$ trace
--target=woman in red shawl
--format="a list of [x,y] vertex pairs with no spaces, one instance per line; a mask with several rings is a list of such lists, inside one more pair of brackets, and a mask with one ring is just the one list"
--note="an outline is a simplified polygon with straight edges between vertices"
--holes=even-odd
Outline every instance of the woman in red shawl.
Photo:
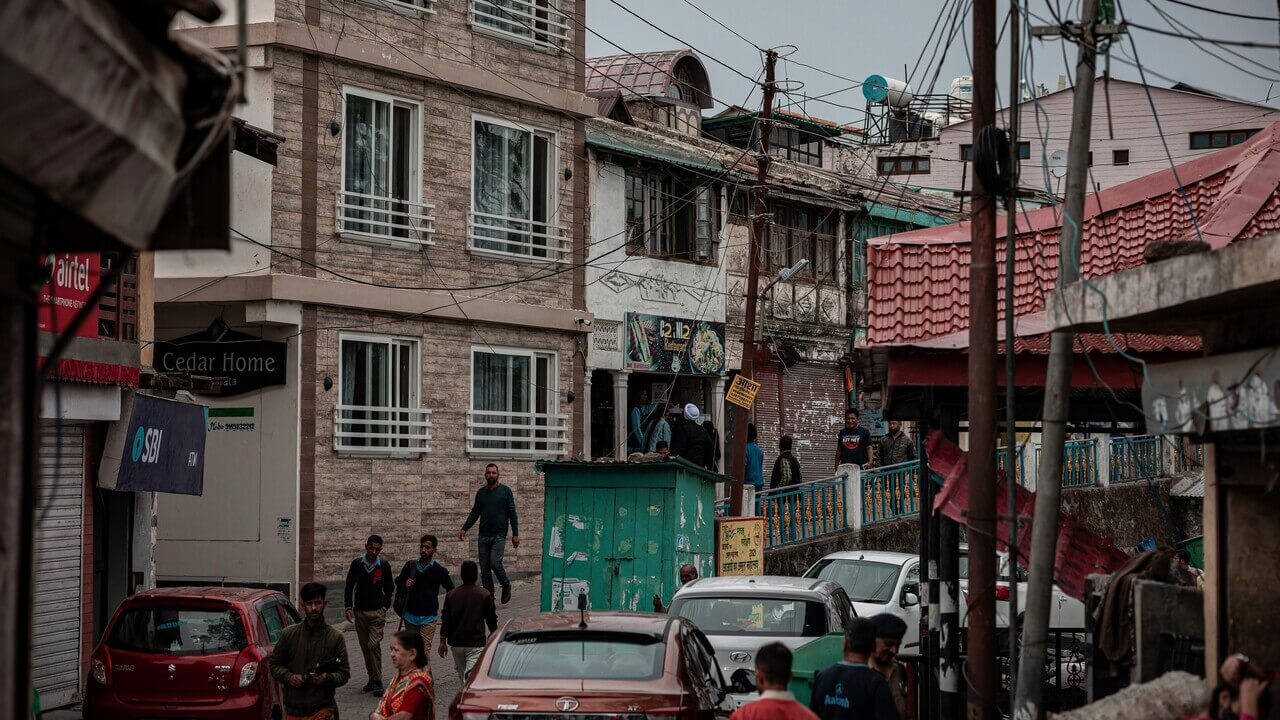
[[434,698],[432,677],[427,667],[428,659],[421,635],[416,631],[405,630],[396,633],[390,645],[392,663],[398,672],[388,687],[377,710],[370,715],[370,720],[431,720],[434,716],[433,702]]

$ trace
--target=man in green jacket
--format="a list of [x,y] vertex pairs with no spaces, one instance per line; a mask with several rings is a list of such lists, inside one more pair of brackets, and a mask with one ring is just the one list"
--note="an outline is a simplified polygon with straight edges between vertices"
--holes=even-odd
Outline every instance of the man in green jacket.
[[282,684],[286,718],[290,720],[338,720],[338,710],[335,698],[335,689],[346,684],[350,677],[349,661],[342,632],[326,623],[324,617],[327,587],[315,582],[306,584],[299,590],[305,617],[304,622],[284,628],[269,660],[270,675]]

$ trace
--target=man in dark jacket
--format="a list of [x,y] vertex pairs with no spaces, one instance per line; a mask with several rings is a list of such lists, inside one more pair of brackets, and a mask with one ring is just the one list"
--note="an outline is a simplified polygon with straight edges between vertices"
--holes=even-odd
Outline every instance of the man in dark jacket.
[[458,536],[459,541],[464,541],[466,533],[476,521],[480,522],[478,541],[479,568],[483,585],[492,595],[494,588],[492,575],[496,575],[502,590],[502,604],[509,603],[511,596],[511,585],[503,564],[508,526],[510,527],[513,548],[519,546],[518,518],[512,490],[499,482],[499,467],[491,462],[485,469],[485,486],[477,491],[472,509]]
[[875,648],[876,631],[870,619],[858,617],[853,619],[846,629],[843,660],[822,670],[815,678],[809,708],[823,720],[899,720],[889,684],[881,674],[867,664]]
[[270,675],[283,686],[283,703],[287,718],[302,717],[320,720],[337,720],[338,712],[335,696],[336,688],[345,685],[350,677],[349,661],[342,632],[326,623],[324,618],[326,587],[318,583],[306,583],[299,591],[305,617],[304,621],[284,628],[267,663]]
[[792,452],[793,438],[787,434],[779,439],[779,449],[780,453],[773,466],[770,484],[770,489],[774,489],[802,483],[800,465],[798,460]]
[[405,595],[402,617],[407,629],[418,632],[422,636],[424,647],[429,649],[434,642],[439,612],[439,592],[442,588],[447,592],[455,587],[448,571],[433,559],[439,541],[434,535],[424,534],[420,539],[420,559],[406,562],[395,584]]
[[355,624],[358,639],[369,680],[363,688],[365,692],[382,692],[382,660],[381,647],[384,631],[386,611],[391,605],[394,589],[392,570],[388,562],[380,554],[384,543],[379,535],[371,535],[366,542],[366,553],[354,559],[349,567],[345,583],[344,594],[345,618]]
[[673,456],[680,457],[698,466],[710,469],[713,458],[710,437],[701,423],[701,415],[696,405],[690,403],[685,406],[683,413],[684,420],[673,427],[670,449]]
[[441,615],[442,621],[439,654],[443,659],[450,650],[461,681],[465,682],[466,677],[482,652],[489,634],[497,630],[496,609],[492,593],[476,584],[479,573],[476,562],[464,561],[459,569],[463,585],[447,593]]

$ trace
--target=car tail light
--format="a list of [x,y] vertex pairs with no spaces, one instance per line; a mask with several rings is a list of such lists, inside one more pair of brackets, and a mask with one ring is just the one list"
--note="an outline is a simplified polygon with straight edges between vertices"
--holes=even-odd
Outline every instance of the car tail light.
[[95,682],[102,685],[109,685],[111,678],[111,661],[109,652],[104,647],[97,652],[91,661],[91,675]]
[[997,584],[995,587],[995,597],[997,601],[1008,601],[1010,596],[1010,590],[1008,585]]
[[475,706],[458,705],[451,714],[451,720],[488,720],[492,712],[487,708]]
[[256,660],[243,664],[240,672],[238,682],[238,687],[242,688],[247,687],[253,683],[256,678],[259,664]]

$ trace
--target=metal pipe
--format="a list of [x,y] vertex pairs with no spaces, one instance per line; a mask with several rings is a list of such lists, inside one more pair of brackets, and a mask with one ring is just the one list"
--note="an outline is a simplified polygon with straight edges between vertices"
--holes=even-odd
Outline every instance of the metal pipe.
[[[1071,330],[1053,332],[1045,384],[1042,445],[1039,464],[1022,653],[1018,674],[1015,717],[1035,718],[1041,714],[1049,615],[1060,504],[1064,446],[1069,416],[1073,338]],[[1072,125],[1069,138],[1067,183],[1057,282],[1058,288],[1074,282],[1079,278],[1079,254],[1088,168],[1096,58],[1095,26],[1099,0],[1084,0],[1074,92]]]
[[[995,718],[998,678],[995,618],[996,546],[996,473],[995,450],[998,439],[997,380],[997,343],[996,188],[984,186],[982,173],[975,172],[971,224],[969,370],[968,420],[969,424],[968,484],[968,632],[966,668],[968,718]],[[984,133],[992,130],[995,122],[996,32],[995,0],[975,0],[973,7],[973,52],[974,68],[973,147],[978,149]]]

